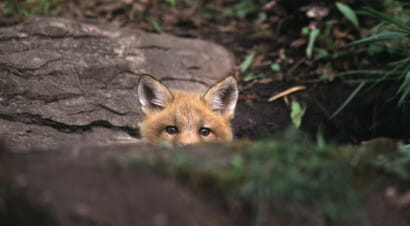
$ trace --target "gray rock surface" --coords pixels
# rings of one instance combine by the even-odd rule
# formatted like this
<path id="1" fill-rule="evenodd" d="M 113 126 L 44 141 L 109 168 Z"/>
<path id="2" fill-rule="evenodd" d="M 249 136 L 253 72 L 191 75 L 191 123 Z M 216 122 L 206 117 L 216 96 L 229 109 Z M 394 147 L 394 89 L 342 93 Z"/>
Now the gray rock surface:
<path id="1" fill-rule="evenodd" d="M 147 73 L 161 79 L 172 87 L 187 90 L 205 91 L 207 87 L 231 73 L 234 66 L 233 56 L 220 46 L 200 40 L 178 38 L 164 34 L 152 34 L 137 30 L 123 29 L 90 23 L 58 18 L 36 18 L 12 27 L 0 28 L 0 132 L 13 149 L 25 149 L 39 145 L 54 145 L 81 142 L 99 143 L 126 142 L 137 142 L 139 137 L 138 124 L 142 120 L 135 90 L 139 75 L 143 73 Z"/>

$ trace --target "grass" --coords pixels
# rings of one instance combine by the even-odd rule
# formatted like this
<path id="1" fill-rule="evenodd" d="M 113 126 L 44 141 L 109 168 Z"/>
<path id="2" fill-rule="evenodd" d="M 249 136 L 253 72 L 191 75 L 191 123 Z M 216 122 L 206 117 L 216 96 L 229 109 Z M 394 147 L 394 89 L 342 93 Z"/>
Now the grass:
<path id="1" fill-rule="evenodd" d="M 390 55 L 394 54 L 400 57 L 400 59 L 395 61 L 387 62 L 384 67 L 377 70 L 378 73 L 371 76 L 370 77 L 367 69 L 363 70 L 356 70 L 362 76 L 359 76 L 354 79 L 348 79 L 349 82 L 360 83 L 346 101 L 333 113 L 332 117 L 335 117 L 357 94 L 361 90 L 367 85 L 371 88 L 379 84 L 395 82 L 397 89 L 396 87 L 397 104 L 398 106 L 409 105 L 408 98 L 410 91 L 410 44 L 410 26 L 405 22 L 410 20 L 410 16 L 408 15 L 400 18 L 384 14 L 370 8 L 365 8 L 362 13 L 368 16 L 373 17 L 381 21 L 382 25 L 378 29 L 379 31 L 374 35 L 352 42 L 348 46 L 366 45 L 367 53 L 371 56 L 374 49 L 381 54 L 388 54 L 389 50 L 395 50 L 389 53 Z"/>

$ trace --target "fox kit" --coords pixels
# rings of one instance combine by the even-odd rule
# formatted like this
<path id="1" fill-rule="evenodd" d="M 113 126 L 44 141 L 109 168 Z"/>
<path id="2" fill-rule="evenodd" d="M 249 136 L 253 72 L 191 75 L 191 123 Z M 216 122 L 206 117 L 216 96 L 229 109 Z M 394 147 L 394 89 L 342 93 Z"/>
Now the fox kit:
<path id="1" fill-rule="evenodd" d="M 142 136 L 146 140 L 155 143 L 164 142 L 176 145 L 190 144 L 205 141 L 231 141 L 233 136 L 230 121 L 233 117 L 238 97 L 238 90 L 236 81 L 232 76 L 228 77 L 209 88 L 204 94 L 181 91 L 182 90 L 171 90 L 159 81 L 149 75 L 142 75 L 139 80 L 137 88 L 138 98 L 145 118 L 140 127 Z"/>

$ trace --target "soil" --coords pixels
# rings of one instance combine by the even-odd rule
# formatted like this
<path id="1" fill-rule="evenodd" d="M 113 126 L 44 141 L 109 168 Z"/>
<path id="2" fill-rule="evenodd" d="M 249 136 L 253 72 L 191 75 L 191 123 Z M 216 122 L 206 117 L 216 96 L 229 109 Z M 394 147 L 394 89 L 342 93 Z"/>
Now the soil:
<path id="1" fill-rule="evenodd" d="M 317 76 L 317 68 L 326 63 L 319 59 L 307 59 L 304 51 L 306 44 L 295 47 L 294 41 L 301 38 L 300 30 L 310 22 L 301 10 L 302 6 L 320 5 L 329 8 L 329 19 L 340 17 L 334 6 L 326 1 L 278 1 L 275 7 L 266 11 L 271 17 L 269 22 L 257 25 L 254 22 L 259 15 L 251 14 L 243 18 L 237 18 L 201 13 L 201 6 L 207 5 L 222 6 L 230 5 L 235 1 L 198 1 L 198 7 L 194 9 L 185 3 L 180 3 L 175 9 L 162 1 L 142 1 L 137 5 L 142 13 L 134 15 L 130 20 L 130 5 L 126 1 L 116 4 L 112 1 L 104 6 L 103 1 L 92 1 L 86 2 L 71 0 L 63 3 L 63 10 L 54 11 L 55 16 L 62 16 L 96 20 L 116 26 L 141 29 L 156 32 L 149 18 L 155 19 L 160 25 L 160 31 L 182 37 L 198 38 L 220 44 L 234 53 L 237 65 L 241 64 L 247 55 L 254 51 L 262 52 L 251 67 L 252 71 L 266 74 L 264 79 L 244 82 L 242 73 L 234 72 L 240 84 L 240 95 L 236 113 L 233 123 L 236 138 L 256 139 L 268 137 L 275 132 L 279 132 L 291 123 L 290 117 L 289 102 L 295 100 L 306 103 L 308 107 L 302 123 L 302 129 L 306 131 L 314 138 L 319 131 L 329 140 L 357 144 L 375 137 L 383 136 L 410 142 L 410 109 L 399 109 L 391 98 L 395 91 L 392 85 L 378 86 L 370 92 L 362 93 L 343 110 L 341 114 L 333 119 L 328 118 L 344 101 L 350 94 L 354 88 L 337 79 L 331 83 L 305 83 L 306 90 L 292 94 L 272 102 L 268 102 L 269 97 L 296 85 L 300 85 L 296 80 Z M 199 198 L 187 189 L 165 179 L 159 179 L 148 172 L 119 172 L 112 173 L 90 169 L 84 166 L 69 166 L 74 168 L 66 174 L 61 165 L 60 170 L 51 172 L 44 169 L 32 169 L 36 174 L 29 180 L 37 184 L 53 181 L 50 188 L 62 194 L 67 190 L 78 189 L 72 193 L 75 197 L 64 198 L 64 200 L 86 200 L 101 208 L 100 212 L 123 211 L 124 216 L 128 214 L 137 217 L 120 219 L 114 225 L 160 225 L 164 218 L 163 212 L 172 213 L 173 218 L 165 217 L 171 225 L 241 225 L 241 218 L 230 216 L 217 202 Z M 379 193 L 371 197 L 365 207 L 373 225 L 410 225 L 410 215 L 408 210 L 395 207 L 383 193 L 390 184 L 382 185 Z M 62 225 L 68 225 L 75 219 L 75 225 L 112 225 L 107 215 L 93 216 L 92 221 L 81 211 L 64 220 Z M 352 35 L 347 37 L 336 38 L 341 45 L 359 36 L 350 26 L 340 25 L 336 29 Z M 358 59 L 354 57 L 350 59 L 340 59 L 333 65 L 341 65 L 336 70 L 341 71 L 354 69 Z M 262 31 L 264 27 L 276 31 L 274 35 L 266 35 L 254 36 L 255 32 Z M 275 72 L 270 69 L 270 63 L 278 61 L 282 64 L 280 72 Z M 151 205 L 135 207 L 131 200 L 145 200 Z M 75 187 L 66 187 L 67 182 L 79 184 Z M 201 224 L 197 222 L 208 222 L 212 218 L 217 223 Z M 148 216 L 149 222 L 142 221 L 143 216 Z M 11 19 L 6 25 L 19 22 Z M 87 194 L 90 189 L 97 193 Z M 25 168 L 23 164 L 15 168 Z M 285 54 L 286 60 L 280 60 Z M 103 200 L 95 197 L 105 197 Z"/>

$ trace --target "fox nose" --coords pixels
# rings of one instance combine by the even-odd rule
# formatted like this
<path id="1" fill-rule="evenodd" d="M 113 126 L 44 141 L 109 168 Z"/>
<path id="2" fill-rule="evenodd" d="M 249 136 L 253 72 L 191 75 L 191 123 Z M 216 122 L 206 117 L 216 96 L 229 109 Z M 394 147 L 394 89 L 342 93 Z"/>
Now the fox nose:
<path id="1" fill-rule="evenodd" d="M 184 133 L 179 135 L 178 140 L 176 143 L 177 145 L 182 146 L 192 144 L 199 142 L 199 140 L 197 136 L 194 135 L 196 134 L 190 133 Z"/>

